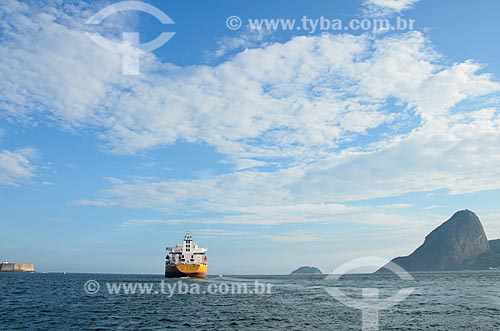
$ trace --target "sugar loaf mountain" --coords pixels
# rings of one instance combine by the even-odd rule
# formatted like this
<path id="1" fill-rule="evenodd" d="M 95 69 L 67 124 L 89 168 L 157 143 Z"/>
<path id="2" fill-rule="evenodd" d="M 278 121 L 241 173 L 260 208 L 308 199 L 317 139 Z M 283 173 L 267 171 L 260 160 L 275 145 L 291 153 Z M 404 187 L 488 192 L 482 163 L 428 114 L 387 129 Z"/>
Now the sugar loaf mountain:
<path id="1" fill-rule="evenodd" d="M 448 220 L 432 231 L 425 239 L 424 243 L 411 254 L 407 256 L 394 258 L 392 261 L 408 271 L 443 271 L 466 270 L 479 270 L 496 269 L 500 267 L 500 240 L 488 240 L 480 220 L 476 214 L 469 210 L 463 210 L 457 212 Z M 376 272 L 389 272 L 383 267 Z"/>

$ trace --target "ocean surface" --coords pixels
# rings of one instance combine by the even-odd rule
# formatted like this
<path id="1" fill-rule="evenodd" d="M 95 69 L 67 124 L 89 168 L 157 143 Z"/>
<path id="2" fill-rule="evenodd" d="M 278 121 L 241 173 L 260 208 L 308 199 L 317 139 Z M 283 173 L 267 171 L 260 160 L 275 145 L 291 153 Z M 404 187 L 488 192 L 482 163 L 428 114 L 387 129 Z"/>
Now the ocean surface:
<path id="1" fill-rule="evenodd" d="M 398 304 L 379 313 L 379 329 L 385 330 L 500 330 L 500 271 L 485 272 L 448 273 L 415 273 L 413 281 L 403 281 L 390 274 L 346 275 L 336 281 L 325 277 L 311 276 L 296 277 L 286 276 L 233 276 L 220 279 L 211 276 L 206 280 L 181 280 L 183 289 L 189 288 L 191 292 L 179 293 L 179 280 L 168 280 L 163 283 L 163 293 L 160 285 L 164 278 L 158 275 L 60 274 L 14 274 L 0 273 L 0 330 L 213 330 L 362 330 L 362 312 L 344 305 L 329 294 L 324 288 L 336 287 L 355 300 L 362 300 L 362 288 L 378 288 L 380 300 L 393 296 L 400 288 L 415 287 L 413 294 Z M 108 284 L 153 284 L 150 293 L 118 294 L 108 292 Z M 230 284 L 239 284 L 241 292 L 245 289 L 253 293 L 236 293 L 238 289 Z M 270 284 L 269 294 L 262 284 Z"/>

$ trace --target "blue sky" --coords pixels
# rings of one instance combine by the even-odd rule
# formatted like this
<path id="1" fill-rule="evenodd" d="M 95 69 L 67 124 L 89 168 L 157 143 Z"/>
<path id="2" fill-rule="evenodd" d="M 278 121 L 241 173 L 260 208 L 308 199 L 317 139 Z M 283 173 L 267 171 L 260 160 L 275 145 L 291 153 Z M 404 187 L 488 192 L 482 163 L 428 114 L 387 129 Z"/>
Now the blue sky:
<path id="1" fill-rule="evenodd" d="M 301 265 L 316 265 L 326 272 L 353 258 L 370 255 L 388 258 L 412 252 L 428 232 L 458 210 L 468 208 L 478 213 L 490 239 L 499 238 L 500 158 L 497 147 L 500 142 L 500 46 L 495 41 L 500 25 L 495 16 L 500 9 L 498 1 L 433 1 L 423 0 L 309 1 L 147 1 L 173 18 L 175 25 L 164 26 L 147 14 L 132 12 L 115 13 L 96 28 L 84 24 L 88 18 L 113 2 L 52 1 L 47 5 L 9 0 L 0 3 L 0 230 L 0 259 L 35 263 L 39 271 L 162 273 L 165 246 L 177 243 L 188 230 L 202 247 L 209 247 L 210 273 L 287 273 Z M 253 31 L 246 26 L 249 19 L 286 18 L 300 20 L 303 16 L 343 20 L 399 17 L 416 21 L 412 31 Z M 175 32 L 174 38 L 153 52 L 141 54 L 139 76 L 123 76 L 121 56 L 103 49 L 88 39 L 86 32 L 117 39 L 123 31 L 139 31 L 142 44 L 166 31 Z M 226 28 L 226 18 L 237 14 L 244 24 L 237 32 Z"/>

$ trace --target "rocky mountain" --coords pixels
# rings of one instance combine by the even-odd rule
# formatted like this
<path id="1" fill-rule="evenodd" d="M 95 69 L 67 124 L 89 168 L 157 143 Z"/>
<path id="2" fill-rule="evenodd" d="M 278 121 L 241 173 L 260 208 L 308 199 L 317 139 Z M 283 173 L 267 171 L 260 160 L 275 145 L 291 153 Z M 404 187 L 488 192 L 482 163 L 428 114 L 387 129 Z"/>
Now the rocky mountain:
<path id="1" fill-rule="evenodd" d="M 465 269 L 476 270 L 486 270 L 492 268 L 500 269 L 500 238 L 495 240 L 490 240 L 489 243 L 491 249 L 488 251 L 480 255 L 475 259 L 466 261 L 465 265 Z"/>
<path id="2" fill-rule="evenodd" d="M 321 270 L 315 267 L 307 266 L 303 266 L 291 272 L 291 275 L 320 275 L 322 274 Z"/>
<path id="3" fill-rule="evenodd" d="M 456 213 L 448 220 L 431 232 L 425 239 L 424 243 L 411 254 L 408 256 L 395 258 L 391 261 L 399 265 L 408 271 L 436 271 L 459 270 L 467 268 L 468 265 L 473 265 L 477 258 L 483 254 L 490 252 L 490 245 L 488 241 L 482 225 L 476 214 L 469 210 L 463 210 Z M 387 271 L 382 268 L 378 271 Z"/>

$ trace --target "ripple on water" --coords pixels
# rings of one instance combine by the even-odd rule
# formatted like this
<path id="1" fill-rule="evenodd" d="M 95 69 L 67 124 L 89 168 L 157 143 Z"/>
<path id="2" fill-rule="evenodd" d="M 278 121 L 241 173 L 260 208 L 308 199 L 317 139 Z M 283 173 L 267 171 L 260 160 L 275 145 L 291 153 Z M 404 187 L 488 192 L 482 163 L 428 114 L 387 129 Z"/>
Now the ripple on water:
<path id="1" fill-rule="evenodd" d="M 90 296 L 83 291 L 83 284 L 89 279 L 95 279 L 102 284 L 106 282 L 159 282 L 164 278 L 156 276 L 106 275 L 0 274 L 0 317 L 2 329 L 15 330 L 191 330 L 312 330 L 316 329 L 333 330 L 361 330 L 361 312 L 346 307 L 336 301 L 324 291 L 324 286 L 335 286 L 327 280 L 317 277 L 290 278 L 286 276 L 232 277 L 230 281 L 244 281 L 249 284 L 256 281 L 273 284 L 272 293 L 267 295 L 175 295 L 171 297 L 160 295 L 112 296 L 101 294 Z M 399 305 L 380 313 L 380 325 L 382 330 L 468 330 L 491 331 L 500 329 L 500 304 L 499 273 L 462 273 L 416 274 L 411 286 L 417 288 L 417 292 Z M 344 288 L 349 295 L 360 296 L 360 289 L 378 287 L 387 295 L 405 285 L 393 278 L 380 275 L 353 275 L 342 278 L 334 285 Z M 206 282 L 199 282 L 202 286 L 212 282 L 221 283 L 225 280 L 210 280 Z"/>

